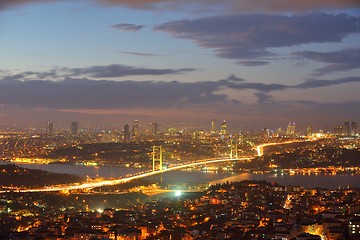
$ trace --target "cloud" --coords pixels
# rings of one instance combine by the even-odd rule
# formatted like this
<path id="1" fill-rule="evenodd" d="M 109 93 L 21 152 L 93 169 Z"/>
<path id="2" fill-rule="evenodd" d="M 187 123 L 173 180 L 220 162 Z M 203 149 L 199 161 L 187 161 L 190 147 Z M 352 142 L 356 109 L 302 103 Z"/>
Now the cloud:
<path id="1" fill-rule="evenodd" d="M 220 81 L 229 82 L 242 82 L 245 80 L 243 79 L 238 77 L 233 74 L 231 75 L 227 78 Z"/>
<path id="2" fill-rule="evenodd" d="M 136 32 L 140 30 L 145 27 L 143 25 L 139 25 L 124 23 L 120 24 L 112 25 L 113 28 L 123 31 L 132 32 Z"/>
<path id="3" fill-rule="evenodd" d="M 257 97 L 259 103 L 261 103 L 268 102 L 268 101 L 273 99 L 273 97 L 267 94 L 263 93 L 257 93 L 253 94 Z"/>
<path id="4" fill-rule="evenodd" d="M 279 90 L 283 90 L 287 89 L 291 87 L 286 85 L 273 83 L 272 84 L 268 84 L 257 82 L 247 82 L 242 79 L 240 79 L 233 75 L 232 75 L 226 79 L 218 81 L 224 86 L 230 89 L 246 90 L 247 89 L 255 90 L 263 92 L 269 92 Z"/>
<path id="5" fill-rule="evenodd" d="M 323 10 L 346 9 L 359 7 L 360 5 L 359 0 L 315 0 L 317 1 L 309 0 L 278 0 L 274 1 L 264 0 L 227 0 L 223 1 L 213 0 L 184 0 L 180 1 L 168 0 L 92 0 L 91 2 L 106 6 L 123 6 L 136 9 L 159 10 L 177 10 L 190 9 L 194 11 L 206 9 L 208 11 L 216 9 L 216 11 L 223 10 L 223 11 L 239 13 L 263 12 L 304 12 L 312 10 Z M 40 3 L 48 3 L 51 1 L 45 0 L 0 0 L 0 9 L 5 9 L 11 7 L 27 4 Z M 72 2 L 68 0 L 53 0 L 50 2 Z M 90 1 L 82 0 L 85 3 Z"/>
<path id="6" fill-rule="evenodd" d="M 332 80 L 322 80 L 310 79 L 302 83 L 295 86 L 294 87 L 294 88 L 301 89 L 307 89 L 314 88 L 325 87 L 343 84 L 347 83 L 360 82 L 360 77 L 349 77 L 347 78 L 343 78 Z"/>
<path id="7" fill-rule="evenodd" d="M 136 108 L 168 108 L 172 107 L 181 108 L 192 106 L 210 106 L 214 104 L 241 104 L 237 101 L 233 101 L 226 93 L 226 89 L 239 90 L 254 90 L 258 92 L 254 94 L 259 103 L 265 103 L 272 99 L 269 93 L 275 91 L 283 91 L 289 89 L 307 89 L 324 87 L 356 82 L 360 82 L 360 77 L 346 78 L 330 80 L 322 80 L 310 79 L 294 86 L 274 83 L 268 84 L 256 82 L 248 82 L 231 74 L 227 79 L 215 81 L 181 82 L 175 81 L 133 81 L 129 80 L 125 81 L 97 80 L 89 78 L 81 78 L 67 77 L 62 80 L 57 79 L 56 81 L 34 79 L 40 73 L 26 72 L 15 75 L 10 75 L 0 80 L 0 104 L 18 106 L 37 108 L 60 109 L 110 109 L 123 108 L 127 109 Z M 102 76 L 107 77 L 120 76 L 116 71 L 104 71 L 95 67 L 84 69 L 71 70 L 75 76 L 86 74 L 96 77 Z M 26 79 L 22 79 L 25 75 Z"/>
<path id="8" fill-rule="evenodd" d="M 228 95 L 221 93 L 218 90 L 226 88 L 233 89 L 253 89 L 266 92 L 287 88 L 286 86 L 273 84 L 253 83 L 246 82 L 242 79 L 232 75 L 225 79 L 217 81 L 204 81 L 183 83 L 176 81 L 165 82 L 161 81 L 115 81 L 68 77 L 60 81 L 38 80 L 31 79 L 31 77 L 37 77 L 39 73 L 31 73 L 29 72 L 5 77 L 0 82 L 0 104 L 36 108 L 61 109 L 89 109 L 144 108 L 168 108 L 175 107 L 180 108 L 192 106 L 209 106 L 215 104 L 238 104 L 238 102 L 228 98 Z M 93 77 L 108 77 L 119 76 L 119 74 L 110 67 L 110 71 L 95 67 L 91 67 L 84 69 L 65 69 L 73 72 L 74 76 L 85 75 L 90 75 Z M 27 76 L 28 80 L 24 81 L 23 76 Z"/>
<path id="9" fill-rule="evenodd" d="M 0 9 L 5 9 L 7 8 L 16 6 L 20 5 L 36 3 L 44 3 L 49 2 L 46 0 L 1 0 L 0 3 Z M 57 0 L 59 1 L 61 1 L 62 0 Z M 55 3 L 56 1 L 56 0 L 54 1 Z"/>
<path id="10" fill-rule="evenodd" d="M 167 109 L 183 109 L 200 109 L 221 112 L 224 108 L 224 114 L 231 114 L 231 111 L 242 111 L 243 108 L 246 113 L 259 110 L 266 112 L 272 110 L 280 112 L 290 106 L 299 105 L 297 109 L 302 108 L 307 105 L 294 102 L 288 104 L 283 101 L 278 101 L 271 95 L 276 91 L 284 91 L 294 89 L 312 89 L 351 83 L 360 83 L 360 77 L 354 77 L 334 79 L 310 79 L 295 85 L 290 85 L 275 83 L 251 82 L 239 77 L 232 75 L 217 81 L 202 81 L 190 82 L 168 81 L 113 81 L 105 78 L 144 75 L 160 75 L 182 73 L 196 70 L 187 68 L 181 69 L 154 69 L 133 67 L 124 65 L 114 64 L 105 66 L 94 66 L 83 68 L 56 68 L 42 72 L 30 71 L 14 74 L 7 71 L 1 70 L 0 85 L 0 106 L 6 106 L 10 108 L 44 109 L 48 111 L 79 112 L 91 114 L 97 112 L 106 114 L 114 112 L 127 112 L 145 108 L 149 112 L 153 109 L 161 109 L 164 115 Z M 257 99 L 256 103 L 243 101 L 248 97 Z"/>
<path id="11" fill-rule="evenodd" d="M 143 56 L 147 57 L 162 56 L 160 55 L 150 53 L 138 52 L 122 51 L 118 51 L 121 53 L 130 55 Z"/>
<path id="12" fill-rule="evenodd" d="M 68 78 L 58 82 L 40 80 L 24 81 L 15 80 L 11 81 L 0 81 L 0 104 L 19 106 L 62 109 L 63 108 L 69 109 L 88 108 L 94 109 L 99 108 L 109 109 L 110 108 L 130 108 L 141 107 L 145 108 L 158 107 L 180 107 L 189 105 L 196 105 L 227 102 L 226 95 L 213 93 L 222 84 L 215 82 L 205 82 L 183 83 L 175 81 L 170 82 L 136 81 L 124 81 L 118 82 L 105 80 L 97 81 L 86 79 L 80 79 Z"/>
<path id="13" fill-rule="evenodd" d="M 278 0 L 274 1 L 264 0 L 228 0 L 224 1 L 212 0 L 184 0 L 180 1 L 168 0 L 141 0 L 137 1 L 129 0 L 98 0 L 99 3 L 111 5 L 124 5 L 132 8 L 149 9 L 178 9 L 185 5 L 191 5 L 192 8 L 199 8 L 211 9 L 211 6 L 215 6 L 219 9 L 223 9 L 227 11 L 236 12 L 243 12 L 247 13 L 252 12 L 300 12 L 312 10 L 335 9 L 343 8 L 344 9 L 354 7 L 359 7 L 360 3 L 356 0 L 318 0 L 314 1 L 310 0 Z"/>
<path id="14" fill-rule="evenodd" d="M 111 65 L 103 66 L 94 66 L 86 68 L 63 68 L 62 70 L 69 76 L 87 76 L 95 78 L 109 78 L 129 76 L 140 75 L 158 75 L 179 74 L 193 71 L 197 70 L 192 68 L 172 69 L 160 69 L 142 68 L 138 68 L 130 66 L 115 64 Z"/>
<path id="15" fill-rule="evenodd" d="M 266 65 L 270 63 L 269 61 L 262 61 L 258 60 L 256 61 L 238 61 L 237 63 L 244 66 L 259 66 Z"/>
<path id="16" fill-rule="evenodd" d="M 211 49 L 220 57 L 225 58 L 243 60 L 239 62 L 247 65 L 266 64 L 265 58 L 277 56 L 272 49 L 313 43 L 318 43 L 341 42 L 348 34 L 360 32 L 360 17 L 356 17 L 345 14 L 337 14 L 315 13 L 314 14 L 298 15 L 290 16 L 257 14 L 249 15 L 234 15 L 230 16 L 226 15 L 200 18 L 192 20 L 184 20 L 168 22 L 157 26 L 153 29 L 165 32 L 176 38 L 190 39 L 198 46 Z"/>
<path id="17" fill-rule="evenodd" d="M 29 73 L 5 77 L 0 82 L 0 102 L 1 110 L 10 120 L 10 116 L 15 116 L 12 121 L 26 118 L 26 122 L 35 119 L 38 123 L 50 118 L 60 119 L 64 115 L 69 122 L 75 118 L 84 122 L 95 121 L 102 123 L 104 119 L 114 121 L 114 115 L 123 120 L 126 116 L 127 121 L 135 118 L 148 119 L 158 119 L 161 115 L 161 121 L 178 121 L 204 119 L 220 118 L 235 122 L 239 122 L 239 115 L 243 121 L 247 122 L 252 126 L 257 125 L 270 127 L 276 126 L 285 119 L 310 122 L 309 117 L 319 122 L 329 119 L 330 115 L 332 120 L 360 116 L 354 109 L 359 109 L 360 102 L 342 103 L 324 103 L 297 101 L 292 101 L 291 97 L 286 101 L 280 101 L 271 95 L 275 91 L 284 91 L 292 89 L 309 89 L 360 82 L 360 78 L 350 78 L 327 80 L 321 80 L 311 79 L 296 85 L 269 84 L 246 81 L 233 75 L 225 79 L 214 81 L 182 82 L 174 81 L 124 81 L 96 80 L 88 78 L 67 78 L 55 81 L 30 79 L 38 75 L 33 75 Z M 257 99 L 256 103 L 240 101 L 250 93 Z M 22 80 L 20 76 L 27 76 L 27 81 Z M 89 119 L 89 115 L 96 116 Z"/>
<path id="18" fill-rule="evenodd" d="M 171 69 L 164 69 L 142 68 L 134 67 L 125 65 L 115 64 L 110 65 L 100 66 L 94 66 L 82 68 L 69 68 L 65 67 L 61 68 L 55 68 L 48 71 L 41 72 L 29 71 L 16 74 L 12 74 L 9 72 L 4 72 L 2 77 L 2 81 L 12 81 L 16 80 L 23 81 L 38 79 L 43 80 L 60 80 L 66 77 L 80 77 L 103 78 L 112 78 L 129 76 L 150 75 L 155 76 L 177 74 L 182 74 L 188 72 L 197 71 L 193 68 Z"/>
<path id="19" fill-rule="evenodd" d="M 18 80 L 21 81 L 25 81 L 30 80 L 36 78 L 34 79 L 40 78 L 38 79 L 51 78 L 55 78 L 58 76 L 57 71 L 56 69 L 53 69 L 47 72 L 37 72 L 29 71 L 16 74 L 12 75 L 10 72 L 6 72 L 8 73 L 2 77 L 2 81 L 14 81 Z"/>
<path id="20" fill-rule="evenodd" d="M 314 71 L 314 75 L 317 76 L 328 74 L 340 71 L 345 71 L 360 68 L 360 48 L 350 48 L 344 49 L 339 51 L 329 52 L 303 51 L 294 53 L 295 55 L 303 58 L 310 59 L 321 62 L 328 63 L 328 65 L 322 68 L 317 69 Z"/>
<path id="21" fill-rule="evenodd" d="M 353 77 L 334 79 L 308 79 L 305 81 L 296 85 L 289 85 L 273 83 L 268 84 L 264 83 L 256 82 L 248 82 L 242 79 L 237 77 L 234 75 L 230 75 L 228 78 L 218 81 L 222 86 L 230 89 L 247 90 L 256 90 L 262 93 L 255 93 L 256 97 L 260 100 L 268 100 L 271 98 L 267 98 L 265 93 L 268 93 L 274 91 L 281 91 L 289 89 L 313 89 L 322 87 L 326 87 L 339 85 L 349 83 L 353 83 L 360 82 L 360 77 Z"/>

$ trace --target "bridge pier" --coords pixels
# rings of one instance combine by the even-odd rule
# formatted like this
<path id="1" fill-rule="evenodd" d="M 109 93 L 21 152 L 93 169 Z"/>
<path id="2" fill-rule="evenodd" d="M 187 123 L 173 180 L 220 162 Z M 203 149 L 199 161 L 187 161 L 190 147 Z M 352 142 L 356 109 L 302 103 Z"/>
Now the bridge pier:
<path id="1" fill-rule="evenodd" d="M 233 140 L 231 138 L 230 147 L 230 152 L 229 156 L 231 160 L 232 159 L 235 157 L 235 159 L 238 159 L 238 142 L 236 139 L 235 143 L 235 147 L 233 144 Z"/>
<path id="2" fill-rule="evenodd" d="M 163 155 L 162 146 L 153 146 L 152 163 L 153 161 L 153 171 L 156 171 L 156 162 L 159 162 L 159 169 L 161 173 L 163 170 Z"/>

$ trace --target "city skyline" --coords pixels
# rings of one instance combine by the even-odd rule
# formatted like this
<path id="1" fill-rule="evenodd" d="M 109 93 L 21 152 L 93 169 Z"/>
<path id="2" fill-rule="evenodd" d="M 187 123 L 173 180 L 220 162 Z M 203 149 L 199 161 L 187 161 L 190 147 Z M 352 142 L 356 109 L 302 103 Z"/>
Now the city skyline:
<path id="1" fill-rule="evenodd" d="M 358 94 L 360 78 L 360 4 L 356 1 L 286 1 L 280 0 L 275 2 L 259 1 L 255 4 L 251 1 L 184 1 L 178 2 L 167 0 L 141 1 L 110 0 L 52 1 L 4 1 L 0 2 L 0 50 L 3 56 L 0 61 L 0 125 L 12 124 L 44 126 L 45 120 L 66 126 L 74 120 L 88 125 L 132 123 L 136 118 L 141 122 L 179 123 L 191 123 L 210 127 L 211 119 L 217 119 L 218 127 L 223 119 L 241 129 L 285 127 L 292 120 L 304 128 L 309 124 L 315 128 L 332 127 L 348 120 L 360 122 L 360 98 Z"/>
<path id="2" fill-rule="evenodd" d="M 280 123 L 277 127 L 273 128 L 264 127 L 260 128 L 240 128 L 240 124 L 223 121 L 219 121 L 212 119 L 208 124 L 200 125 L 185 123 L 142 122 L 135 120 L 132 122 L 120 122 L 109 125 L 90 126 L 86 124 L 77 122 L 69 122 L 67 125 L 50 121 L 45 121 L 43 125 L 31 126 L 9 125 L 0 125 L 0 130 L 4 133 L 19 132 L 40 134 L 45 133 L 49 136 L 56 134 L 72 133 L 70 135 L 79 137 L 84 133 L 94 133 L 115 134 L 122 135 L 124 141 L 128 141 L 137 139 L 141 136 L 160 136 L 171 134 L 204 134 L 221 137 L 237 135 L 242 136 L 266 136 L 271 138 L 278 137 L 285 137 L 287 138 L 305 136 L 328 135 L 350 137 L 359 137 L 359 131 L 358 123 L 355 121 L 345 121 L 332 126 L 324 126 L 320 128 L 314 128 L 312 124 L 304 125 L 303 123 L 299 124 L 290 120 L 286 126 Z"/>

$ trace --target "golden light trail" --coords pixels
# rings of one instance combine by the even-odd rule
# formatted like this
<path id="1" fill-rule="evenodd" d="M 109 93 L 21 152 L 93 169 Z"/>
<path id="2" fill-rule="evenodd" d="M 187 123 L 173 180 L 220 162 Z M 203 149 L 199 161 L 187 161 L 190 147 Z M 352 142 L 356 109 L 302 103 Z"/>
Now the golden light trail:
<path id="1" fill-rule="evenodd" d="M 267 143 L 259 145 L 255 148 L 257 152 L 258 157 L 259 156 L 263 156 L 263 148 L 267 146 L 281 145 L 286 144 L 294 143 L 299 142 L 304 142 L 302 141 L 285 141 L 287 142 L 275 143 Z"/>

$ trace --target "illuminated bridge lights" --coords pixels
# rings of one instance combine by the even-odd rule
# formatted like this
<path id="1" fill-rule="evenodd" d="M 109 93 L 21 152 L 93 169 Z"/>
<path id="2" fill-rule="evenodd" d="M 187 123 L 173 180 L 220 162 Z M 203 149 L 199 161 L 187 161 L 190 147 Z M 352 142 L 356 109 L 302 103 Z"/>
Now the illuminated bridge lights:
<path id="1" fill-rule="evenodd" d="M 42 188 L 30 189 L 19 189 L 14 192 L 67 192 L 73 190 L 88 189 L 106 186 L 116 185 L 120 184 L 134 180 L 152 176 L 162 173 L 181 169 L 205 164 L 218 163 L 220 162 L 233 161 L 249 160 L 253 158 L 247 157 L 242 158 L 234 159 L 211 159 L 180 165 L 169 168 L 166 169 L 148 172 L 128 177 L 111 180 L 103 180 L 95 182 L 79 184 L 79 183 L 68 185 L 54 186 L 50 186 Z M 8 190 L 4 191 L 0 191 L 0 193 L 11 192 Z"/>
<path id="2" fill-rule="evenodd" d="M 199 161 L 184 164 L 158 170 L 154 171 L 142 172 L 138 174 L 133 174 L 129 176 L 124 178 L 120 178 L 112 180 L 98 180 L 94 182 L 86 183 L 74 183 L 70 185 L 59 185 L 33 189 L 17 189 L 12 191 L 15 192 L 68 192 L 74 190 L 89 189 L 106 186 L 116 185 L 120 184 L 134 180 L 152 176 L 166 172 L 168 172 L 196 166 L 206 164 L 217 163 L 221 162 L 234 161 L 249 161 L 255 157 L 241 157 L 239 158 L 233 158 L 211 159 L 203 159 Z M 255 148 L 258 152 L 258 156 L 262 156 L 264 147 L 274 145 L 289 144 L 287 143 L 300 142 L 298 141 L 287 141 L 289 142 L 275 143 L 268 143 L 259 145 Z M 0 193 L 11 192 L 11 190 L 4 190 L 0 192 Z"/>
<path id="3" fill-rule="evenodd" d="M 304 142 L 302 141 L 285 141 L 287 142 L 275 143 L 267 143 L 256 146 L 254 149 L 256 149 L 258 157 L 259 156 L 263 156 L 263 148 L 267 146 L 281 145 L 286 144 L 294 143 L 299 142 Z"/>

